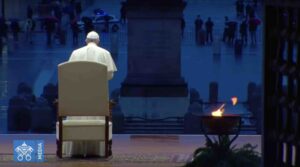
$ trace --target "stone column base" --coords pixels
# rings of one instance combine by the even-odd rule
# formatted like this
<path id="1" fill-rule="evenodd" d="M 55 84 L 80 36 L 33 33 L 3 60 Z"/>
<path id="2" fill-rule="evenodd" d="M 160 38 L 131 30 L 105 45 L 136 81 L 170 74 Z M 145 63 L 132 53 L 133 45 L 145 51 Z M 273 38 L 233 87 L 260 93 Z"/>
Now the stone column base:
<path id="1" fill-rule="evenodd" d="M 139 117 L 147 119 L 161 119 L 171 117 L 183 117 L 187 111 L 189 105 L 189 101 L 188 97 L 120 97 L 120 104 L 125 117 Z"/>

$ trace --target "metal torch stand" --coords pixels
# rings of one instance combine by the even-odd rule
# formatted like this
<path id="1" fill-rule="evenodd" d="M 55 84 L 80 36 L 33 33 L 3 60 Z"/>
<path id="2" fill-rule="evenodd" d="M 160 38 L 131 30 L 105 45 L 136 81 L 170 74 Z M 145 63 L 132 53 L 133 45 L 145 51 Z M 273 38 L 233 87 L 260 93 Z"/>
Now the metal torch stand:
<path id="1" fill-rule="evenodd" d="M 207 131 L 204 127 L 202 120 L 201 123 L 201 128 L 203 133 L 205 137 L 207 142 L 213 143 L 213 141 L 209 135 L 217 135 L 218 137 L 218 143 L 222 143 L 225 139 L 229 138 L 230 135 L 234 135 L 233 138 L 232 137 L 229 143 L 229 146 L 236 140 L 239 135 L 241 127 L 241 122 L 242 124 L 241 118 L 239 118 L 239 122 L 236 130 L 229 130 L 226 132 L 221 132 Z"/>

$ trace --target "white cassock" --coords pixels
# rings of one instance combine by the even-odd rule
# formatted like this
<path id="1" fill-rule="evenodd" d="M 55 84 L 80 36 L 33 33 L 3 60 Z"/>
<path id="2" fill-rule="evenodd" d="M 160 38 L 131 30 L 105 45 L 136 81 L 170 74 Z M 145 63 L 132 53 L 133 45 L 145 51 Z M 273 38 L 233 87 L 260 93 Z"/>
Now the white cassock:
<path id="1" fill-rule="evenodd" d="M 73 52 L 70 57 L 69 60 L 70 61 L 89 61 L 102 63 L 107 65 L 108 75 L 108 80 L 112 79 L 113 75 L 114 72 L 117 71 L 115 64 L 112 58 L 110 53 L 106 50 L 102 48 L 97 46 L 96 44 L 91 42 L 86 46 L 78 49 L 74 51 Z"/>
<path id="2" fill-rule="evenodd" d="M 108 74 L 108 78 L 107 79 L 109 80 L 113 78 L 113 73 L 117 70 L 114 62 L 109 52 L 93 43 L 90 43 L 86 46 L 78 49 L 74 51 L 73 52 L 70 57 L 69 61 L 89 61 L 102 63 L 107 65 Z M 63 152 L 66 156 L 77 155 L 95 155 L 104 156 L 105 151 L 104 150 L 105 145 L 104 142 L 94 141 L 74 141 L 70 142 L 63 142 Z M 66 118 L 69 120 L 91 120 L 100 119 L 104 120 L 104 117 L 98 116 L 80 116 L 82 117 L 74 116 L 70 116 Z"/>

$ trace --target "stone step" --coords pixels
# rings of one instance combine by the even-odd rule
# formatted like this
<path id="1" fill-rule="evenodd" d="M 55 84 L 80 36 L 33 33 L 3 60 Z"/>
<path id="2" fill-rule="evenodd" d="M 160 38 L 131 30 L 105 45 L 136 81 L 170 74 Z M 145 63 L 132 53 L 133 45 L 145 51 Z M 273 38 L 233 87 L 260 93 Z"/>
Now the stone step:
<path id="1" fill-rule="evenodd" d="M 141 123 L 137 123 L 131 124 L 125 123 L 125 126 L 128 127 L 136 127 L 134 128 L 139 127 L 179 127 L 183 126 L 183 123 L 178 124 L 178 123 L 161 124 L 157 123 L 158 124 L 151 124 L 149 123 L 145 124 Z"/>
<path id="2" fill-rule="evenodd" d="M 244 125 L 241 126 L 241 131 L 256 131 L 257 128 L 253 125 L 249 126 L 247 125 L 242 126 Z"/>
<path id="3" fill-rule="evenodd" d="M 147 130 L 149 131 L 141 130 L 133 130 L 135 131 L 130 130 L 126 130 L 122 133 L 125 134 L 184 134 L 183 130 L 163 130 L 159 129 L 161 130 Z"/>
<path id="4" fill-rule="evenodd" d="M 122 133 L 144 134 L 142 133 L 157 134 L 182 134 L 184 131 L 184 123 L 182 117 L 181 119 L 161 120 L 143 120 L 141 119 L 129 120 L 128 119 L 125 121 L 124 132 Z"/>
<path id="5" fill-rule="evenodd" d="M 127 122 L 125 122 L 124 131 L 123 133 L 127 133 L 131 134 L 131 133 L 135 134 L 148 133 L 152 134 L 155 133 L 162 134 L 166 133 L 168 134 L 172 133 L 177 134 L 183 134 L 184 132 L 184 122 L 167 121 L 159 122 L 150 122 L 136 121 L 138 122 L 133 121 L 129 123 Z M 252 134 L 256 134 L 256 127 L 253 125 L 242 125 L 241 127 L 240 134 L 246 134 L 250 133 Z"/>
<path id="6" fill-rule="evenodd" d="M 184 129 L 146 129 L 148 130 L 142 129 L 124 129 L 123 134 L 185 134 L 184 131 Z M 241 130 L 240 133 L 240 135 L 244 135 L 245 134 L 250 135 L 248 134 L 255 135 L 258 133 L 254 130 Z M 198 134 L 202 134 L 204 133 L 200 133 Z"/>
<path id="7" fill-rule="evenodd" d="M 141 120 L 125 120 L 126 123 L 145 123 L 149 124 L 162 123 L 167 123 L 165 124 L 170 123 L 182 123 L 185 121 L 182 119 L 178 120 L 145 120 L 147 121 Z"/>
<path id="8" fill-rule="evenodd" d="M 151 130 L 149 131 L 154 130 L 182 130 L 184 129 L 183 126 L 169 127 L 160 127 L 162 126 L 158 127 L 131 127 L 125 126 L 125 128 L 123 129 L 128 130 L 133 130 L 131 131 L 138 130 L 146 130 L 144 131 Z"/>

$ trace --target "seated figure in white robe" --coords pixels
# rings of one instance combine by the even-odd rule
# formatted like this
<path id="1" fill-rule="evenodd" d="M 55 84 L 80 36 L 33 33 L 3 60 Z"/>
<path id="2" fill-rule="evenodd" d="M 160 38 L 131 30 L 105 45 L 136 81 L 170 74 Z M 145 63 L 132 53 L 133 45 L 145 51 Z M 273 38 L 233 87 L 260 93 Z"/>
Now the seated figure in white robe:
<path id="1" fill-rule="evenodd" d="M 112 58 L 110 52 L 98 46 L 100 40 L 99 36 L 96 32 L 92 31 L 87 34 L 86 41 L 87 45 L 83 47 L 73 51 L 68 61 L 87 61 L 98 62 L 107 65 L 108 80 L 112 79 L 115 71 L 117 71 L 115 64 Z M 63 153 L 67 156 L 78 156 L 76 155 L 85 156 L 104 156 L 104 146 L 105 146 L 104 142 L 96 141 L 74 141 L 70 142 L 63 142 Z M 65 119 L 72 120 L 86 120 L 105 119 L 104 117 L 98 116 L 70 116 Z"/>

